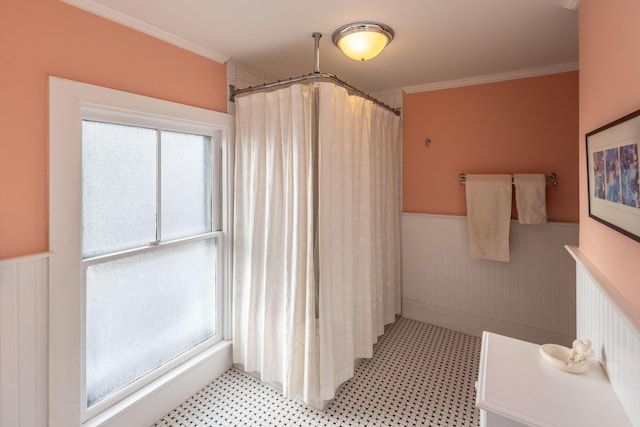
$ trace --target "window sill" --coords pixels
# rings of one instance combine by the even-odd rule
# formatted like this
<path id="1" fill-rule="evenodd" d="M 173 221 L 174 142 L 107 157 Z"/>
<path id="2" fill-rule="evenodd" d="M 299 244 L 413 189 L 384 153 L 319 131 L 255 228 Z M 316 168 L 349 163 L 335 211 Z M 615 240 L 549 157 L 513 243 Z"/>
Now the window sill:
<path id="1" fill-rule="evenodd" d="M 175 368 L 148 385 L 82 424 L 82 427 L 146 425 L 152 424 L 231 367 L 232 363 L 232 341 L 221 341 Z"/>

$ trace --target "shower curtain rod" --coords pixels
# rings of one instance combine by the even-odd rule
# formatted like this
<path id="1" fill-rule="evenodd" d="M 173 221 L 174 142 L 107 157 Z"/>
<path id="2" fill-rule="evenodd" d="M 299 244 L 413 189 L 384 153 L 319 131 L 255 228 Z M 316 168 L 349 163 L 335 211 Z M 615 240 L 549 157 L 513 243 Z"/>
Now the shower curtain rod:
<path id="1" fill-rule="evenodd" d="M 336 75 L 320 72 L 319 64 L 320 60 L 319 49 L 319 41 L 323 34 L 319 32 L 315 32 L 311 34 L 314 39 L 314 72 L 309 74 L 278 81 L 255 86 L 248 87 L 243 89 L 236 89 L 234 85 L 229 85 L 229 101 L 234 102 L 236 96 L 262 90 L 266 90 L 309 80 L 314 80 L 319 79 L 328 80 L 348 90 L 349 93 L 358 95 L 390 111 L 397 116 L 401 114 L 400 109 L 395 109 L 369 95 L 345 81 L 339 79 Z"/>
<path id="2" fill-rule="evenodd" d="M 248 87 L 243 89 L 236 89 L 234 85 L 229 85 L 230 94 L 229 99 L 232 102 L 236 101 L 234 97 L 257 91 L 270 89 L 310 80 L 322 79 L 323 80 L 328 80 L 341 86 L 348 90 L 351 94 L 356 94 L 367 99 L 399 116 L 401 114 L 400 109 L 395 109 L 369 95 L 345 81 L 339 79 L 336 75 L 319 72 L 315 72 L 309 74 L 278 81 L 255 86 Z"/>

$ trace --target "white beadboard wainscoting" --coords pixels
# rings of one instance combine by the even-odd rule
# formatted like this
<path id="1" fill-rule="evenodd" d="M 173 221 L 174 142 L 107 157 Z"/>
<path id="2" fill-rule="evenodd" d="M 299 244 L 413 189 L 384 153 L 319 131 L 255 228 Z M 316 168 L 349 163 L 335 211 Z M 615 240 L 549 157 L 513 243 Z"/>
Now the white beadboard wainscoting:
<path id="1" fill-rule="evenodd" d="M 582 339 L 591 339 L 595 355 L 607 374 L 614 390 L 633 426 L 640 426 L 640 310 L 632 305 L 598 269 L 579 248 L 573 246 L 566 248 L 576 261 L 577 325 L 577 336 Z"/>
<path id="2" fill-rule="evenodd" d="M 49 253 L 44 253 L 25 257 L 0 260 L 0 427 L 17 427 L 48 426 L 48 271 Z"/>
<path id="3" fill-rule="evenodd" d="M 575 265 L 563 246 L 578 244 L 578 224 L 552 223 L 537 225 L 523 225 L 511 220 L 510 245 L 511 262 L 507 263 L 471 258 L 469 253 L 466 217 L 403 213 L 401 221 L 402 233 L 403 287 L 402 316 L 480 336 L 484 330 L 536 343 L 552 342 L 570 346 L 575 336 Z"/>
<path id="4" fill-rule="evenodd" d="M 0 427 L 45 427 L 49 425 L 49 266 L 51 252 L 22 257 L 0 260 Z M 107 411 L 84 424 L 86 426 L 98 426 L 149 425 L 231 367 L 231 341 L 222 341 L 152 383 Z M 125 406 L 135 400 L 129 409 Z"/>

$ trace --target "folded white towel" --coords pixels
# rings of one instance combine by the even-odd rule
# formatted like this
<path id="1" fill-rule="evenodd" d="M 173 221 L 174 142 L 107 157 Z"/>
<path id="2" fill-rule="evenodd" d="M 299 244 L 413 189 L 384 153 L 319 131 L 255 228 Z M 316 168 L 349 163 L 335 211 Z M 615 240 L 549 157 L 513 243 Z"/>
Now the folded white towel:
<path id="1" fill-rule="evenodd" d="M 512 188 L 511 175 L 482 175 L 466 174 L 466 196 L 469 240 L 471 254 L 473 258 L 487 259 L 506 262 L 510 261 L 509 250 L 509 231 L 510 225 Z"/>
<path id="2" fill-rule="evenodd" d="M 545 201 L 546 191 L 546 180 L 544 174 L 514 174 L 514 178 L 516 205 L 519 223 L 524 224 L 541 224 L 547 222 L 546 199 Z"/>

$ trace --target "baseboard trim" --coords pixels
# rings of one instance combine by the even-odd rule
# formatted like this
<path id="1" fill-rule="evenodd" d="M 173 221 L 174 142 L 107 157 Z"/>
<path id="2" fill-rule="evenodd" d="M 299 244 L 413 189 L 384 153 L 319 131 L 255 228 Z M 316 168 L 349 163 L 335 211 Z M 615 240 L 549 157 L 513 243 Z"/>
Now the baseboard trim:
<path id="1" fill-rule="evenodd" d="M 402 308 L 402 316 L 408 318 L 477 336 L 481 336 L 484 330 L 523 340 L 540 344 L 547 343 L 555 343 L 570 346 L 575 337 L 571 337 L 557 332 L 539 329 L 524 325 L 517 324 L 448 308 L 423 303 L 409 299 L 403 299 Z"/>

